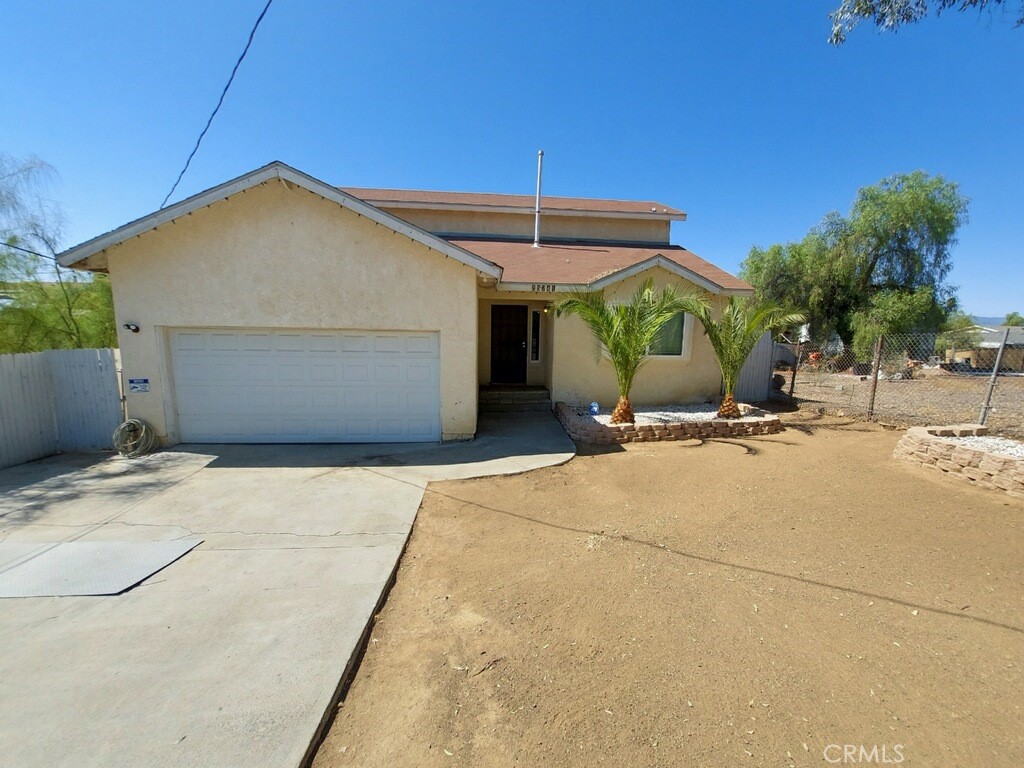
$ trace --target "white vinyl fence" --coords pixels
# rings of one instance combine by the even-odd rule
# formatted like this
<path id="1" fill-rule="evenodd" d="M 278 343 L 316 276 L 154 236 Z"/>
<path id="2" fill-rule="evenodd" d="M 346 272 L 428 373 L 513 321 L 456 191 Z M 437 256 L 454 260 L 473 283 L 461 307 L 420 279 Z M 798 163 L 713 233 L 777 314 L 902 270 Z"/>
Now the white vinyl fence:
<path id="1" fill-rule="evenodd" d="M 61 452 L 112 448 L 112 433 L 122 419 L 115 351 L 111 349 L 88 349 L 84 350 L 56 350 L 27 354 L 0 355 L 0 468 L 22 463 Z"/>
<path id="2" fill-rule="evenodd" d="M 774 346 L 771 334 L 766 332 L 752 351 L 741 370 L 735 393 L 735 398 L 738 402 L 749 403 L 763 402 L 769 400 L 773 370 L 773 350 Z"/>

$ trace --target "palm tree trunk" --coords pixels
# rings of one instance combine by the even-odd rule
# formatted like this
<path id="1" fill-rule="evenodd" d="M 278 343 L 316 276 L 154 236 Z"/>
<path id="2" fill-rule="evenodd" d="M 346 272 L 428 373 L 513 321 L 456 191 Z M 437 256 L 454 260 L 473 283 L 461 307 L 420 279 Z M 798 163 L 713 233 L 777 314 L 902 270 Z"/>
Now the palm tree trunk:
<path id="1" fill-rule="evenodd" d="M 614 424 L 629 423 L 633 423 L 635 418 L 628 396 L 620 395 L 616 405 L 611 416 L 610 423 Z"/>
<path id="2" fill-rule="evenodd" d="M 734 419 L 741 418 L 741 413 L 732 393 L 727 393 L 723 398 L 717 414 L 719 418 Z"/>

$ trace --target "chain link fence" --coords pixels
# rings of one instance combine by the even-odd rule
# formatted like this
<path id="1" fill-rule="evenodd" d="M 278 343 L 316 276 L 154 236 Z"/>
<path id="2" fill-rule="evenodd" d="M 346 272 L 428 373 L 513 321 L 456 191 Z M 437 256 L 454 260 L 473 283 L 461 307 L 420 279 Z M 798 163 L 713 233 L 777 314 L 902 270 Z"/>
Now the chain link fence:
<path id="1" fill-rule="evenodd" d="M 995 432 L 1024 438 L 1024 344 L 1006 344 L 1008 336 L 1000 332 L 1001 342 L 982 339 L 975 329 L 945 333 L 892 334 L 880 336 L 867 348 L 844 347 L 841 342 L 825 347 L 811 345 L 775 344 L 775 388 L 794 397 L 802 405 L 899 424 L 985 423 Z M 992 375 L 998 364 L 998 375 Z"/>

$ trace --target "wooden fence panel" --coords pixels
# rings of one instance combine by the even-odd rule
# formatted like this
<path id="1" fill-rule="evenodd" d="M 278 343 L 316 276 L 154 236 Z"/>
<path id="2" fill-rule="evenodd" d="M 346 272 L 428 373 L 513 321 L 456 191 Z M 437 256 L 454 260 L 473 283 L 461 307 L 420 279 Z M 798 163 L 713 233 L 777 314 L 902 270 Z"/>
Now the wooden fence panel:
<path id="1" fill-rule="evenodd" d="M 30 354 L 0 355 L 0 468 L 30 461 L 63 451 L 110 449 L 112 433 L 121 419 L 120 397 L 114 350 L 99 350 L 55 350 Z"/>

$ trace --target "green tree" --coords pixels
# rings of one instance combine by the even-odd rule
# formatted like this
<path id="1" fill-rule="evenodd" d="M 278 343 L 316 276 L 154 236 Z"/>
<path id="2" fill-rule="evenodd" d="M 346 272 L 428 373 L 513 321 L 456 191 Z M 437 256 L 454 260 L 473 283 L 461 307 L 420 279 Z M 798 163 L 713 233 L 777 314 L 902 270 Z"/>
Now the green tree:
<path id="1" fill-rule="evenodd" d="M 883 30 L 896 30 L 905 25 L 919 21 L 934 11 L 937 15 L 946 10 L 954 8 L 959 11 L 993 9 L 1007 4 L 1007 0 L 844 0 L 839 8 L 829 15 L 833 25 L 830 40 L 835 46 L 844 43 L 848 33 L 862 21 L 870 21 Z M 1016 23 L 1017 28 L 1024 25 L 1024 2 L 1021 2 Z"/>
<path id="2" fill-rule="evenodd" d="M 701 322 L 713 348 L 723 377 L 724 396 L 717 415 L 723 418 L 739 418 L 741 414 L 735 401 L 735 388 L 743 365 L 753 349 L 765 332 L 779 330 L 802 324 L 805 320 L 805 315 L 791 311 L 781 306 L 772 304 L 759 304 L 750 299 L 739 299 L 733 295 L 722 311 L 720 318 L 715 318 L 707 303 L 691 311 Z"/>
<path id="3" fill-rule="evenodd" d="M 1005 316 L 1003 324 L 1007 326 L 1019 327 L 1024 326 L 1024 317 L 1019 312 L 1013 311 Z"/>
<path id="4" fill-rule="evenodd" d="M 117 345 L 109 281 L 103 276 L 92 277 L 85 273 L 62 268 L 56 262 L 60 233 L 61 218 L 59 210 L 41 195 L 53 171 L 35 157 L 23 161 L 0 152 L 0 290 L 7 298 L 0 305 L 0 353 L 41 351 L 46 349 L 104 347 Z"/>
<path id="5" fill-rule="evenodd" d="M 850 235 L 858 255 L 858 289 L 863 293 L 879 290 L 913 291 L 924 286 L 931 287 L 937 300 L 946 300 L 954 292 L 945 281 L 951 269 L 951 249 L 955 245 L 957 229 L 967 222 L 968 200 L 959 193 L 958 185 L 939 176 L 930 176 L 921 170 L 910 173 L 891 176 L 872 186 L 859 190 L 850 215 Z"/>
<path id="6" fill-rule="evenodd" d="M 852 317 L 853 339 L 853 351 L 858 360 L 868 360 L 872 359 L 875 342 L 879 334 L 903 334 L 933 331 L 942 326 L 946 318 L 944 310 L 935 302 L 931 288 L 924 286 L 911 293 L 899 291 L 883 291 L 872 296 L 868 307 L 856 312 Z"/>
<path id="7" fill-rule="evenodd" d="M 877 184 L 859 190 L 848 218 L 833 211 L 800 242 L 774 245 L 766 249 L 753 247 L 741 268 L 741 275 L 756 288 L 760 301 L 805 308 L 814 340 L 823 344 L 835 332 L 847 344 L 854 342 L 854 316 L 871 309 L 873 298 L 879 294 L 913 294 L 923 288 L 934 304 L 928 315 L 938 323 L 956 307 L 955 289 L 946 282 L 952 265 L 951 254 L 958 228 L 967 220 L 967 199 L 960 195 L 957 184 L 919 172 L 890 176 Z M 892 299 L 881 299 L 875 315 L 890 308 Z M 907 308 L 917 305 L 908 298 Z"/>
<path id="8" fill-rule="evenodd" d="M 981 339 L 978 327 L 973 317 L 962 312 L 954 312 L 946 319 L 941 328 L 941 332 L 936 339 L 935 346 L 935 353 L 941 357 L 946 357 L 947 351 L 952 351 L 951 360 L 955 357 L 955 351 L 975 348 Z"/>
<path id="9" fill-rule="evenodd" d="M 760 299 L 784 306 L 799 307 L 803 309 L 815 339 L 824 342 L 835 333 L 845 339 L 851 339 L 850 318 L 860 304 L 856 287 L 857 262 L 850 248 L 849 223 L 837 213 L 831 213 L 799 242 L 776 244 L 764 249 L 754 246 L 742 265 L 741 274 L 756 289 Z"/>
<path id="10" fill-rule="evenodd" d="M 629 397 L 635 378 L 648 359 L 648 351 L 663 326 L 676 315 L 685 312 L 697 315 L 707 309 L 707 303 L 695 295 L 681 293 L 670 285 L 657 292 L 650 278 L 641 284 L 626 303 L 609 302 L 603 291 L 576 290 L 556 305 L 556 314 L 576 315 L 585 323 L 602 347 L 615 372 L 618 389 L 618 399 L 611 418 L 611 423 L 633 423 L 634 417 Z"/>

